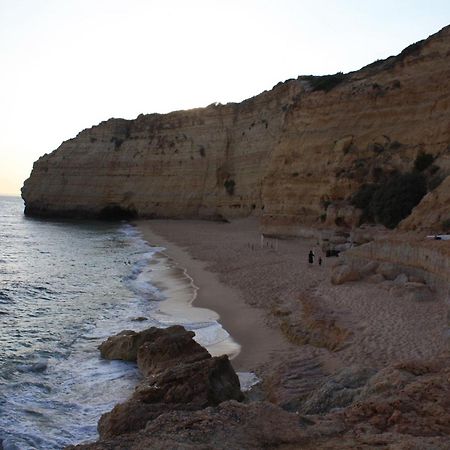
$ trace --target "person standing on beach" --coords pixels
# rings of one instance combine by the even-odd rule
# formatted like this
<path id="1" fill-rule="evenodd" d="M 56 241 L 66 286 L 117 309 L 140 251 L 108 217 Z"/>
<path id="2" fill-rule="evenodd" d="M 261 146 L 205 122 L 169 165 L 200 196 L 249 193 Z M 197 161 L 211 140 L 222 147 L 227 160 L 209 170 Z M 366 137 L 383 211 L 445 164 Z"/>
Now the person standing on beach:
<path id="1" fill-rule="evenodd" d="M 311 249 L 308 255 L 308 260 L 309 264 L 313 264 L 314 260 L 314 254 Z"/>
<path id="2" fill-rule="evenodd" d="M 319 256 L 318 261 L 319 266 L 323 265 L 322 264 L 322 258 L 323 257 Z"/>

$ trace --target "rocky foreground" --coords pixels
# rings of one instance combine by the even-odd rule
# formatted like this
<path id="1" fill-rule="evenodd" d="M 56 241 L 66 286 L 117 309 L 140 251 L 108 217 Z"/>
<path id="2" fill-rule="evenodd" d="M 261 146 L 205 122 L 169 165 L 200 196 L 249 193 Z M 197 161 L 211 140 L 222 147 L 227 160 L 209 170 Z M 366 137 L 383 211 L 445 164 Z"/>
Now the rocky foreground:
<path id="1" fill-rule="evenodd" d="M 103 357 L 137 362 L 144 376 L 130 399 L 102 416 L 99 422 L 100 439 L 96 443 L 67 447 L 71 449 L 259 449 L 263 448 L 348 449 L 388 448 L 393 449 L 448 449 L 450 445 L 450 358 L 437 358 L 432 361 L 414 361 L 395 364 L 380 370 L 354 366 L 343 369 L 328 378 L 305 396 L 294 411 L 288 412 L 277 405 L 263 401 L 251 401 L 242 394 L 237 377 L 226 356 L 212 358 L 207 351 L 193 340 L 193 334 L 178 325 L 165 329 L 151 328 L 139 333 L 124 331 L 104 342 L 99 349 Z"/>

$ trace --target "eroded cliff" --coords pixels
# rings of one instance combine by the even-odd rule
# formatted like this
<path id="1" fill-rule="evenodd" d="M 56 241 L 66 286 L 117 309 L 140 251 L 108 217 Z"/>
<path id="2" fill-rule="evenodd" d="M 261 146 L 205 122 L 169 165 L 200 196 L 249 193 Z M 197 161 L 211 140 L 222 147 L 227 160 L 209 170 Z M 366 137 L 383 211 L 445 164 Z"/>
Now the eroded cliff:
<path id="1" fill-rule="evenodd" d="M 260 215 L 266 231 L 296 234 L 302 225 L 310 225 L 325 220 L 327 205 L 345 202 L 364 182 L 377 180 L 382 174 L 411 170 L 417 153 L 425 152 L 435 156 L 436 174 L 440 181 L 448 175 L 450 131 L 450 26 L 426 40 L 408 47 L 398 56 L 374 63 L 356 72 L 334 77 L 301 77 L 281 83 L 271 90 L 238 104 L 217 105 L 162 115 L 158 114 L 142 115 L 134 120 L 112 119 L 84 131 L 35 163 L 31 176 L 25 183 L 22 192 L 28 215 L 95 216 L 119 213 L 144 217 L 197 217 L 206 218 Z M 431 226 L 427 221 L 429 197 L 415 211 L 414 227 Z M 442 212 L 436 220 L 441 221 L 448 208 L 448 198 Z"/>

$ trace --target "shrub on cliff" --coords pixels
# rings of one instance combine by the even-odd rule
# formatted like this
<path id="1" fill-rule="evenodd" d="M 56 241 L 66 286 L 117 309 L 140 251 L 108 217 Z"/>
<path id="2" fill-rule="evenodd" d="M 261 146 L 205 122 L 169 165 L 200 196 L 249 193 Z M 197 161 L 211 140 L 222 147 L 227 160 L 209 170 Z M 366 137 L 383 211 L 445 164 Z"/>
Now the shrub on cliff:
<path id="1" fill-rule="evenodd" d="M 330 75 L 318 76 L 306 76 L 302 78 L 307 80 L 310 84 L 313 91 L 323 91 L 328 92 L 345 80 L 347 78 L 347 74 L 343 74 L 342 72 L 338 72 L 338 73 Z"/>
<path id="2" fill-rule="evenodd" d="M 363 211 L 361 219 L 362 222 L 372 222 L 374 219 L 372 213 L 371 204 L 374 194 L 380 185 L 376 184 L 363 184 L 360 188 L 358 192 L 353 196 L 352 200 L 352 204 Z"/>
<path id="3" fill-rule="evenodd" d="M 450 219 L 447 219 L 442 222 L 442 228 L 444 232 L 450 232 Z"/>
<path id="4" fill-rule="evenodd" d="M 415 160 L 414 165 L 414 169 L 420 172 L 424 171 L 426 169 L 433 163 L 434 159 L 433 155 L 422 151 L 420 152 L 419 152 Z"/>
<path id="5" fill-rule="evenodd" d="M 412 209 L 417 205 L 426 193 L 426 181 L 424 176 L 417 172 L 398 174 L 392 175 L 383 183 L 363 185 L 360 189 L 353 197 L 352 204 L 363 210 L 362 220 L 365 221 L 380 223 L 389 228 L 395 228 L 399 222 L 410 214 Z"/>
<path id="6" fill-rule="evenodd" d="M 235 185 L 235 181 L 232 179 L 228 179 L 224 182 L 224 186 L 228 194 L 231 196 L 234 194 Z"/>

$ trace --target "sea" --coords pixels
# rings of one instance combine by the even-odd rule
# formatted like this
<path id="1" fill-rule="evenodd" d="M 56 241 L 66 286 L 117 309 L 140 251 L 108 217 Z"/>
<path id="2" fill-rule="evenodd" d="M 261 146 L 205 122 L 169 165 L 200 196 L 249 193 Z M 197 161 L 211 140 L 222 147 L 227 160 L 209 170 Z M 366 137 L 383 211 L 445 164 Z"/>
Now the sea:
<path id="1" fill-rule="evenodd" d="M 0 197 L 0 446 L 5 450 L 60 449 L 67 445 L 93 441 L 97 438 L 97 423 L 100 416 L 130 396 L 141 376 L 134 363 L 102 360 L 97 346 L 110 336 L 125 329 L 140 330 L 151 326 L 166 327 L 178 322 L 195 332 L 197 341 L 209 348 L 232 339 L 213 316 L 196 321 L 191 316 L 184 320 L 161 311 L 161 305 L 168 301 L 166 294 L 152 284 L 151 271 L 163 264 L 170 266 L 169 260 L 161 260 L 162 248 L 149 245 L 132 224 L 121 222 L 46 220 L 24 217 L 22 199 L 15 197 Z M 244 383 L 254 384 L 251 374 L 240 374 Z"/>

